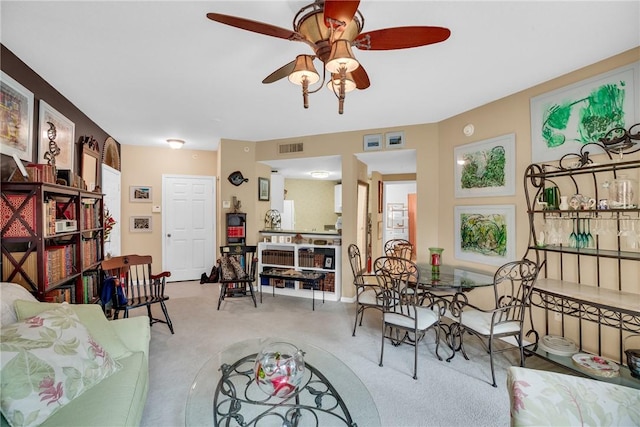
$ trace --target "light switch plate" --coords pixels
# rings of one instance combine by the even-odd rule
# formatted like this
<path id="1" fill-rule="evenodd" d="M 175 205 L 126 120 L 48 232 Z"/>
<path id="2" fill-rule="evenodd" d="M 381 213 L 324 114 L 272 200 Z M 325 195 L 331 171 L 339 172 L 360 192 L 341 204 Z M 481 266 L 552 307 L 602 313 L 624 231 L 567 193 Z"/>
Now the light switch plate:
<path id="1" fill-rule="evenodd" d="M 223 201 L 222 203 L 222 207 L 226 209 L 230 208 L 231 206 L 231 205 L 230 201 Z"/>
<path id="2" fill-rule="evenodd" d="M 161 206 L 159 205 L 154 205 L 152 208 L 152 212 L 155 213 L 160 213 L 161 211 Z"/>

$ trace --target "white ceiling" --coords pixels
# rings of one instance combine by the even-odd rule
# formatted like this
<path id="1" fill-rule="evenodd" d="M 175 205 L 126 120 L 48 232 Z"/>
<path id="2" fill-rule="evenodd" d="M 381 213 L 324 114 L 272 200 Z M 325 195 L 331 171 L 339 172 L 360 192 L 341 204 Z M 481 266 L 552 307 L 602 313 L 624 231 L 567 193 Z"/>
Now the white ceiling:
<path id="1" fill-rule="evenodd" d="M 265 77 L 300 54 L 312 52 L 306 44 L 279 39 L 222 25 L 205 18 L 209 11 L 247 18 L 290 29 L 293 16 L 306 1 L 1 1 L 1 42 L 123 145 L 165 146 L 167 137 L 186 139 L 185 149 L 215 150 L 221 138 L 256 141 L 299 136 L 437 122 L 640 45 L 640 1 L 397 1 L 361 0 L 360 9 L 365 18 L 365 31 L 398 26 L 421 25 L 445 26 L 453 33 L 444 43 L 410 49 L 389 51 L 353 51 L 370 76 L 371 88 L 347 94 L 344 115 L 337 115 L 337 99 L 325 88 L 310 96 L 310 109 L 303 109 L 301 89 L 284 79 L 267 86 L 260 83 Z"/>

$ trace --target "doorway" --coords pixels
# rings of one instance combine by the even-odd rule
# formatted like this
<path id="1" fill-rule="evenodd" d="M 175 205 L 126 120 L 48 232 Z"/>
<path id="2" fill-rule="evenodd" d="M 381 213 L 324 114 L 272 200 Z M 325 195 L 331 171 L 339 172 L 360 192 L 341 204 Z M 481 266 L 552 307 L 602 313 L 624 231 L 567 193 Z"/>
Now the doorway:
<path id="1" fill-rule="evenodd" d="M 170 281 L 198 280 L 203 272 L 209 273 L 215 262 L 216 222 L 215 207 L 216 177 L 207 176 L 162 175 L 162 189 L 163 193 L 162 206 L 163 259 L 164 270 L 171 271 Z"/>
<path id="2" fill-rule="evenodd" d="M 104 252 L 106 256 L 117 256 L 121 255 L 121 172 L 105 164 L 102 164 L 102 190 L 104 194 L 103 200 L 105 212 L 108 210 L 115 222 L 108 237 L 104 243 Z"/>
<path id="3" fill-rule="evenodd" d="M 392 181 L 388 182 L 384 182 L 383 237 L 383 244 L 389 240 L 394 239 L 405 239 L 411 241 L 410 239 L 415 237 L 415 230 L 410 229 L 415 226 L 416 212 L 413 210 L 416 204 L 415 199 L 411 201 L 411 194 L 415 194 L 417 186 L 415 181 Z M 416 241 L 413 241 L 414 247 L 414 253 L 417 253 Z M 413 212 L 409 212 L 411 206 Z"/>

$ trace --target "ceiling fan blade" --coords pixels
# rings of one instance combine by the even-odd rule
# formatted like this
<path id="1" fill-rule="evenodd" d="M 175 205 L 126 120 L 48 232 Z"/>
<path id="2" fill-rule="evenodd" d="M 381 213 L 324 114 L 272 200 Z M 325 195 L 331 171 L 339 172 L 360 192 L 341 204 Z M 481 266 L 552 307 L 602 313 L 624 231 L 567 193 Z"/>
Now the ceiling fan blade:
<path id="1" fill-rule="evenodd" d="M 289 63 L 281 67 L 273 72 L 262 81 L 263 84 L 267 84 L 272 83 L 286 77 L 293 72 L 295 66 L 296 60 L 294 60 Z"/>
<path id="2" fill-rule="evenodd" d="M 346 25 L 350 23 L 358 8 L 360 1 L 358 0 L 354 1 L 348 0 L 324 0 L 324 13 L 325 25 L 328 27 L 332 27 L 328 21 L 328 18 L 342 22 Z"/>
<path id="3" fill-rule="evenodd" d="M 207 18 L 227 25 L 246 30 L 274 37 L 291 40 L 303 40 L 303 37 L 297 32 L 272 25 L 260 22 L 238 17 L 216 13 L 207 13 Z"/>
<path id="4" fill-rule="evenodd" d="M 427 45 L 441 42 L 449 38 L 451 33 L 449 29 L 442 27 L 418 26 L 408 26 L 382 29 L 360 34 L 354 42 L 354 46 L 363 50 L 388 50 L 409 48 Z"/>
<path id="5" fill-rule="evenodd" d="M 361 63 L 360 66 L 351 72 L 351 76 L 356 84 L 356 88 L 360 90 L 368 88 L 370 84 L 369 78 Z"/>

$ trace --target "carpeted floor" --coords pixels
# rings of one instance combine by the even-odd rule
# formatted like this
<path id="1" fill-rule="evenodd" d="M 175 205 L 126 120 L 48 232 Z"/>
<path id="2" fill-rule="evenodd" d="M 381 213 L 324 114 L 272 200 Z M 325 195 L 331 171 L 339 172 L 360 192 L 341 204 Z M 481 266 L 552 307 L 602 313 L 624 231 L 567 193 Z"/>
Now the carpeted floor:
<path id="1" fill-rule="evenodd" d="M 459 354 L 449 363 L 437 360 L 433 332 L 419 344 L 418 380 L 412 379 L 413 347 L 406 345 L 396 347 L 385 345 L 384 367 L 378 366 L 381 328 L 378 313 L 370 311 L 353 337 L 354 304 L 316 301 L 316 310 L 312 312 L 310 299 L 264 295 L 264 302 L 255 309 L 249 298 L 227 299 L 217 312 L 218 285 L 193 282 L 175 282 L 167 285 L 170 298 L 167 304 L 176 335 L 171 335 L 165 324 L 155 324 L 152 328 L 150 351 L 150 390 L 142 422 L 143 426 L 183 426 L 186 401 L 192 381 L 203 364 L 212 356 L 228 345 L 249 338 L 276 336 L 312 344 L 332 353 L 352 369 L 369 390 L 376 404 L 382 426 L 505 426 L 509 424 L 509 401 L 505 383 L 507 366 L 518 363 L 517 351 L 500 354 L 496 358 L 498 388 L 492 388 L 489 358 L 472 336 L 468 341 L 467 350 L 471 360 L 467 361 Z M 450 350 L 441 346 L 440 354 L 446 357 Z M 146 315 L 141 310 L 130 315 Z"/>

